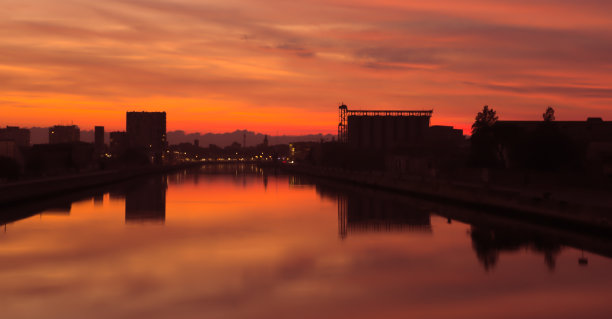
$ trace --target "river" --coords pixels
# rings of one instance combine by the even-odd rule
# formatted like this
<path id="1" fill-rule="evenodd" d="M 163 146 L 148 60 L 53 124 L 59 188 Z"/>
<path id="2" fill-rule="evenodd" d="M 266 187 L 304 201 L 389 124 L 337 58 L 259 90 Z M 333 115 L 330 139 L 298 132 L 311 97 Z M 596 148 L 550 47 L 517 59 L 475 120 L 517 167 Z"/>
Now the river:
<path id="1" fill-rule="evenodd" d="M 609 318 L 612 313 L 612 245 L 608 239 L 520 222 L 477 211 L 321 180 L 266 171 L 247 165 L 218 165 L 131 180 L 127 182 L 5 210 L 0 235 L 0 318 L 21 318 Z"/>

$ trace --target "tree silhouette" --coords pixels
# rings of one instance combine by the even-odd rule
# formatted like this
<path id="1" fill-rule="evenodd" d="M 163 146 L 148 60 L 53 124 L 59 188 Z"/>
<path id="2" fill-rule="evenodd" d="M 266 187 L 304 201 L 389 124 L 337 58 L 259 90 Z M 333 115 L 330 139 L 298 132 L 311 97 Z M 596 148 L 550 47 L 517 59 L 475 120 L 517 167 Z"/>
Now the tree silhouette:
<path id="1" fill-rule="evenodd" d="M 472 165 L 479 167 L 493 167 L 499 165 L 499 155 L 498 142 L 493 128 L 498 119 L 498 117 L 495 110 L 490 109 L 488 105 L 485 105 L 480 113 L 478 113 L 472 126 L 471 146 L 470 155 L 470 161 Z"/>
<path id="2" fill-rule="evenodd" d="M 554 116 L 555 111 L 554 110 L 550 105 L 542 115 L 545 122 L 551 122 L 555 120 L 555 114 Z"/>
<path id="3" fill-rule="evenodd" d="M 484 105 L 483 110 L 476 115 L 475 121 L 472 125 L 472 135 L 476 134 L 480 131 L 490 129 L 495 123 L 498 119 L 498 117 L 495 110 L 489 109 L 489 105 Z"/>

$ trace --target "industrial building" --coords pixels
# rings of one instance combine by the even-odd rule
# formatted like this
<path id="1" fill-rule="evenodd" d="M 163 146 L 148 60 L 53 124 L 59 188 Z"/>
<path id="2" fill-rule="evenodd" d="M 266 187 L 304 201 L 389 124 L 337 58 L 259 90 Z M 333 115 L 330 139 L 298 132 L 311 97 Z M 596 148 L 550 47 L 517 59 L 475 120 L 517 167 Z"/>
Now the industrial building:
<path id="1" fill-rule="evenodd" d="M 80 131 L 79 127 L 75 125 L 65 126 L 57 125 L 49 128 L 49 144 L 69 143 L 80 142 Z"/>
<path id="2" fill-rule="evenodd" d="M 433 110 L 348 110 L 347 106 L 343 104 L 339 107 L 340 115 L 340 122 L 338 126 L 338 140 L 356 149 L 395 149 L 421 145 L 425 142 Z"/>
<path id="3" fill-rule="evenodd" d="M 166 112 L 126 112 L 126 130 L 129 146 L 134 149 L 146 149 L 153 163 L 161 163 L 163 158 L 164 152 L 167 148 L 166 135 Z"/>

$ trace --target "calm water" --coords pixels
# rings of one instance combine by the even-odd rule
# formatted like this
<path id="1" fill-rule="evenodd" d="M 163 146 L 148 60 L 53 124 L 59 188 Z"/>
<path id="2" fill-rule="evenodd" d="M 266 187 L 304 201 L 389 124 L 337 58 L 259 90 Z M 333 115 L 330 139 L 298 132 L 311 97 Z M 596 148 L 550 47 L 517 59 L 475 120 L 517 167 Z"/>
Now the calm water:
<path id="1" fill-rule="evenodd" d="M 610 318 L 612 314 L 612 261 L 608 256 L 610 242 L 481 216 L 476 212 L 378 192 L 290 176 L 266 174 L 253 167 L 227 166 L 137 180 L 10 212 L 16 217 L 0 231 L 0 318 Z M 587 265 L 578 263 L 584 255 Z"/>

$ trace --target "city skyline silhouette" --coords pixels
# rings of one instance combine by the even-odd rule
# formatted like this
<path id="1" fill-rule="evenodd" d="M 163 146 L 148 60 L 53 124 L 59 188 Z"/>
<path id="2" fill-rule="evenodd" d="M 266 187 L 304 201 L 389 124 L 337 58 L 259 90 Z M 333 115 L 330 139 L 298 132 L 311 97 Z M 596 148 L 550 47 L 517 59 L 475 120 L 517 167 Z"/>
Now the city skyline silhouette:
<path id="1" fill-rule="evenodd" d="M 612 311 L 612 92 L 612 1 L 592 0 L 433 0 L 429 1 L 315 0 L 107 0 L 3 0 L 0 6 L 0 313 L 6 319 L 328 318 L 511 319 L 517 318 L 608 319 Z"/>

